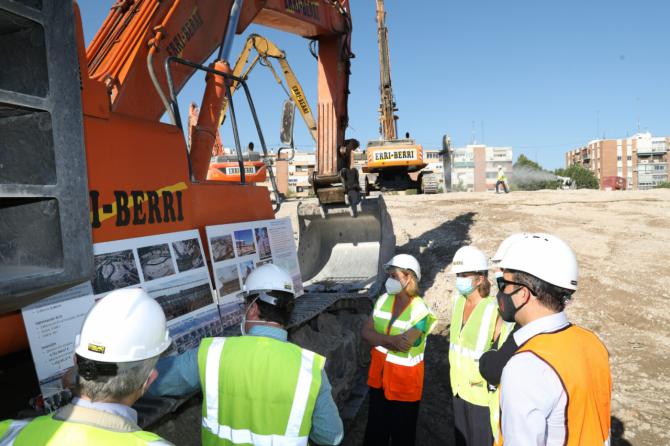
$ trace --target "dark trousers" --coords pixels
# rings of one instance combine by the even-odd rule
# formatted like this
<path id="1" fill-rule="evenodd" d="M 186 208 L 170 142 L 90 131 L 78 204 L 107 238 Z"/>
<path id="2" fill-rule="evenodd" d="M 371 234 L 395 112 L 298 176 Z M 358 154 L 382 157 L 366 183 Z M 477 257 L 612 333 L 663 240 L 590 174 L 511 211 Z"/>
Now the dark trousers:
<path id="1" fill-rule="evenodd" d="M 420 402 L 404 402 L 387 400 L 382 389 L 369 388 L 369 400 L 368 419 L 365 433 L 364 446 L 371 446 L 413 446 L 415 442 L 416 426 Z"/>
<path id="2" fill-rule="evenodd" d="M 499 186 L 502 185 L 505 193 L 508 193 L 508 189 L 506 183 L 506 182 L 498 180 L 496 184 L 496 193 L 499 193 Z"/>
<path id="3" fill-rule="evenodd" d="M 493 443 L 493 435 L 491 429 L 490 416 L 488 407 L 475 405 L 468 402 L 457 396 L 453 396 L 455 446 L 491 446 Z"/>

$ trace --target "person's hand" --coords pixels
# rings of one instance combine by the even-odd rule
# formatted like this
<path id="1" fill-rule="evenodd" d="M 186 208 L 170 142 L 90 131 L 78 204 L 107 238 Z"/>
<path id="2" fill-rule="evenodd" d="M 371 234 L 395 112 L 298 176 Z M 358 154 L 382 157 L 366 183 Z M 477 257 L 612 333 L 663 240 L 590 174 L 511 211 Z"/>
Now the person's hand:
<path id="1" fill-rule="evenodd" d="M 75 388 L 76 384 L 76 367 L 74 366 L 68 369 L 66 373 L 62 376 L 61 380 L 64 388 L 73 390 Z"/>
<path id="2" fill-rule="evenodd" d="M 396 335 L 391 337 L 391 343 L 394 347 L 393 350 L 401 352 L 407 352 L 411 348 L 411 344 L 407 337 L 407 333 L 402 333 L 404 334 Z"/>

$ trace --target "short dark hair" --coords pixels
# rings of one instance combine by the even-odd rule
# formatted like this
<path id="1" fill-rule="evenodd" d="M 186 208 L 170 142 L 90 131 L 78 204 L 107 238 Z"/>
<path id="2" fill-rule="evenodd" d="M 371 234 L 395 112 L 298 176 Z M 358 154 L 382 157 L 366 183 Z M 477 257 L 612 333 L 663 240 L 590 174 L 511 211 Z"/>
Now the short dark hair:
<path id="1" fill-rule="evenodd" d="M 571 290 L 556 286 L 525 272 L 519 271 L 512 271 L 515 282 L 526 285 L 537 298 L 541 305 L 556 312 L 563 311 L 567 302 L 571 297 L 573 291 Z"/>
<path id="2" fill-rule="evenodd" d="M 295 304 L 294 296 L 288 293 L 277 291 L 267 293 L 277 298 L 275 306 L 259 299 L 255 301 L 259 308 L 260 314 L 260 318 L 265 321 L 278 323 L 283 326 L 287 326 L 290 320 Z M 258 293 L 253 293 L 246 296 L 246 300 L 247 304 L 251 304 L 258 296 Z"/>

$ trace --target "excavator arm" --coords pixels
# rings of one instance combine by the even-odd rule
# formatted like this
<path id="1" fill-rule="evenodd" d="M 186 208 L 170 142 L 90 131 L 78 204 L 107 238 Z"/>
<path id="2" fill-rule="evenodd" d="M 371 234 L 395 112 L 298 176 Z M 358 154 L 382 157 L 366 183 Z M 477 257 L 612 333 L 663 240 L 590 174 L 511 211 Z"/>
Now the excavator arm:
<path id="1" fill-rule="evenodd" d="M 195 71 L 194 65 L 202 65 L 218 47 L 217 60 L 209 66 L 215 70 L 207 75 L 207 85 L 200 107 L 200 113 L 189 156 L 194 180 L 205 180 L 226 94 L 225 81 L 218 73 L 231 71 L 226 62 L 234 33 L 241 34 L 252 22 L 299 35 L 318 41 L 317 167 L 312 182 L 322 203 L 343 203 L 352 183 L 345 182 L 347 172 L 351 172 L 351 149 L 358 145 L 343 138 L 348 122 L 347 104 L 351 53 L 351 19 L 349 13 L 349 0 L 222 0 L 218 1 L 196 0 L 175 0 L 171 2 L 152 0 L 118 0 L 86 51 L 86 67 L 91 81 L 103 83 L 106 87 L 112 112 L 150 120 L 159 120 L 166 110 L 174 125 L 179 123 L 167 100 L 168 82 L 165 67 L 170 56 L 194 63 L 176 66 L 172 75 L 172 90 L 177 95 Z M 154 89 L 157 94 L 147 95 Z"/>
<path id="2" fill-rule="evenodd" d="M 310 106 L 306 99 L 304 92 L 295 74 L 287 60 L 285 52 L 281 50 L 270 40 L 257 34 L 251 34 L 247 39 L 245 45 L 240 54 L 232 71 L 234 76 L 246 80 L 253 68 L 259 64 L 268 68 L 277 82 L 296 105 L 313 139 L 317 142 L 317 132 L 316 123 Z M 284 86 L 281 78 L 272 64 L 271 59 L 275 59 L 279 61 L 288 89 Z M 225 98 L 222 111 L 221 124 L 225 120 L 228 104 Z M 231 84 L 231 94 L 239 88 L 239 82 L 234 80 Z M 257 53 L 249 64 L 252 48 Z"/>

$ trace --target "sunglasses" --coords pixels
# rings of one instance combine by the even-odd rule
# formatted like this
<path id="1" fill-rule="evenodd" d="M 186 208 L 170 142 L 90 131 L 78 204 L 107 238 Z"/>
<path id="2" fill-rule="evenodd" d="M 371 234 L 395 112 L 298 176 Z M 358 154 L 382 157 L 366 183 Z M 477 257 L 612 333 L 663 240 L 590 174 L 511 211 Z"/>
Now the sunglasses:
<path id="1" fill-rule="evenodd" d="M 516 285 L 519 287 L 510 293 L 505 294 L 514 294 L 524 287 L 528 289 L 533 295 L 537 296 L 537 294 L 527 285 L 523 283 L 512 281 L 507 280 L 502 277 L 498 277 L 497 279 L 498 290 L 503 291 L 507 285 Z"/>

